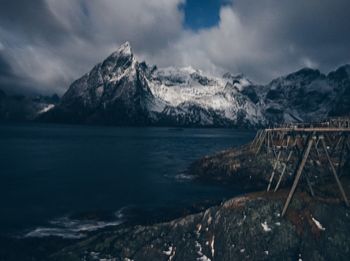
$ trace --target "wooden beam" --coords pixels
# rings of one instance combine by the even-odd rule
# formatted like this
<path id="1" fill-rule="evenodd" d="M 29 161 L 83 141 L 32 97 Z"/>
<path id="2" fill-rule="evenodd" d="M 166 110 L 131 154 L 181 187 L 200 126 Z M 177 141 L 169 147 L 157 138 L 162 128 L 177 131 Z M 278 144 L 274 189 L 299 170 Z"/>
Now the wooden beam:
<path id="1" fill-rule="evenodd" d="M 256 156 L 258 154 L 261 148 L 263 143 L 264 143 L 266 136 L 267 132 L 263 131 L 263 134 L 262 134 L 260 139 L 259 140 L 258 147 L 256 152 Z"/>
<path id="2" fill-rule="evenodd" d="M 291 158 L 293 151 L 292 149 L 289 153 L 285 163 L 283 163 L 283 169 L 281 173 L 278 181 L 275 187 L 274 191 L 275 193 L 278 189 L 280 185 L 282 179 L 286 170 L 287 166 L 288 163 Z"/>
<path id="3" fill-rule="evenodd" d="M 339 157 L 339 163 L 337 171 L 339 177 L 341 177 L 341 172 L 343 165 L 342 167 L 343 163 L 343 160 L 345 152 L 346 143 L 347 137 L 345 136 L 343 140 L 343 141 Z"/>
<path id="4" fill-rule="evenodd" d="M 278 181 L 275 187 L 274 192 L 275 192 L 277 191 L 281 181 L 283 177 L 287 166 L 285 162 L 283 165 L 283 169 L 280 176 Z"/>
<path id="5" fill-rule="evenodd" d="M 343 138 L 343 136 L 340 136 L 339 139 L 336 144 L 332 149 L 331 153 L 330 154 L 331 157 L 335 154 L 338 148 L 338 147 L 340 144 Z"/>
<path id="6" fill-rule="evenodd" d="M 277 168 L 277 164 L 278 164 L 281 153 L 281 149 L 278 154 L 277 158 L 274 165 L 272 173 L 270 177 L 269 183 L 267 189 L 267 191 L 269 191 L 274 177 L 276 168 Z"/>
<path id="7" fill-rule="evenodd" d="M 314 141 L 313 137 L 309 136 L 307 146 L 303 154 L 302 159 L 297 169 L 295 177 L 294 182 L 290 191 L 288 197 L 286 201 L 282 212 L 282 216 L 284 216 L 286 212 L 291 200 L 293 196 L 297 186 L 302 173 L 304 167 L 310 152 L 310 150 L 312 146 Z"/>
<path id="8" fill-rule="evenodd" d="M 342 196 L 347 206 L 349 206 L 349 203 L 342 185 L 337 175 L 336 171 L 332 162 L 329 155 L 326 144 L 325 143 L 324 139 L 322 139 L 321 142 L 327 158 L 330 166 L 331 168 L 331 170 L 336 181 Z"/>
<path id="9" fill-rule="evenodd" d="M 287 136 L 286 146 L 284 147 L 288 148 L 289 143 L 290 139 L 290 135 Z"/>
<path id="10" fill-rule="evenodd" d="M 309 176 L 306 172 L 305 174 L 305 178 L 307 182 L 308 187 L 310 191 L 312 197 L 315 197 L 315 195 L 314 191 L 312 187 L 312 185 L 310 181 Z"/>
<path id="11" fill-rule="evenodd" d="M 253 149 L 255 146 L 257 140 L 261 131 L 262 130 L 258 130 L 258 131 L 255 136 L 253 140 L 250 144 L 250 149 Z"/>

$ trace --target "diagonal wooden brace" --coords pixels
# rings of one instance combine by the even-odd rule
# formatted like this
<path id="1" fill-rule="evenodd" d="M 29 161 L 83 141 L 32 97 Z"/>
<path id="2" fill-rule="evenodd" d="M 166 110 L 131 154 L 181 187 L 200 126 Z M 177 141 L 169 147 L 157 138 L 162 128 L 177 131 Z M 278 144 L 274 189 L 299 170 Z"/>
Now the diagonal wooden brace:
<path id="1" fill-rule="evenodd" d="M 310 152 L 312 146 L 314 141 L 313 137 L 309 136 L 307 146 L 303 154 L 302 159 L 298 167 L 295 177 L 294 182 L 290 191 L 288 197 L 286 201 L 282 212 L 282 216 L 284 216 L 288 207 L 293 196 L 297 186 L 302 173 L 304 167 Z"/>
<path id="2" fill-rule="evenodd" d="M 334 166 L 330 158 L 324 139 L 322 139 L 321 142 L 327 158 L 331 168 L 331 170 L 336 181 L 342 196 L 344 200 L 346 205 L 349 207 L 349 202 L 346 196 L 345 192 L 341 183 L 338 177 Z"/>

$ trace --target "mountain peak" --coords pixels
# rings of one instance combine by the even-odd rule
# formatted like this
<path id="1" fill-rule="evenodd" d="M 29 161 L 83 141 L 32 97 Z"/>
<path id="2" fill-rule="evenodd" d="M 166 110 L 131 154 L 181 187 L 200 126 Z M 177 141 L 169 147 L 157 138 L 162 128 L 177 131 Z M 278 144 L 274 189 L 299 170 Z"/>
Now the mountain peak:
<path id="1" fill-rule="evenodd" d="M 350 64 L 345 64 L 341 66 L 335 71 L 345 70 L 343 71 L 346 71 L 350 76 Z"/>
<path id="2" fill-rule="evenodd" d="M 233 74 L 229 72 L 227 72 L 221 76 L 226 79 L 243 79 L 247 77 L 245 75 L 241 73 L 237 74 Z"/>
<path id="3" fill-rule="evenodd" d="M 341 66 L 337 69 L 336 70 L 329 73 L 328 76 L 330 78 L 334 80 L 350 79 L 350 64 L 346 64 L 342 66 Z"/>
<path id="4" fill-rule="evenodd" d="M 129 42 L 128 41 L 123 44 L 114 52 L 106 59 L 114 59 L 120 57 L 128 57 L 133 58 L 133 55 L 131 46 Z"/>
<path id="5" fill-rule="evenodd" d="M 285 77 L 288 80 L 294 80 L 297 78 L 307 78 L 311 80 L 316 79 L 316 78 L 324 76 L 318 69 L 308 68 L 309 67 L 305 67 L 293 73 L 289 74 Z"/>
<path id="6" fill-rule="evenodd" d="M 127 40 L 125 43 L 120 46 L 117 52 L 120 53 L 127 55 L 127 54 L 130 55 L 132 54 L 132 49 L 130 44 Z"/>
<path id="7" fill-rule="evenodd" d="M 111 70 L 111 68 L 118 69 L 118 67 L 123 67 L 124 69 L 132 65 L 136 60 L 132 52 L 131 46 L 129 42 L 126 42 L 123 44 L 105 60 L 103 61 L 103 65 L 107 65 Z"/>

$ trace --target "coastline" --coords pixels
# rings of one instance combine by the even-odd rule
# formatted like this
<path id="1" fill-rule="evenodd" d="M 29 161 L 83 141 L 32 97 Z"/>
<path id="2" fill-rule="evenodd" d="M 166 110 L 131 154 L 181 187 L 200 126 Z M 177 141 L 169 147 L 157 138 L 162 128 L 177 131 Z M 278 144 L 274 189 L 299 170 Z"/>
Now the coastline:
<path id="1" fill-rule="evenodd" d="M 60 251 L 51 257 L 55 260 L 234 260 L 248 259 L 253 260 L 332 260 L 346 260 L 349 254 L 350 237 L 346 232 L 350 230 L 350 211 L 342 202 L 336 192 L 336 185 L 332 183 L 323 186 L 317 191 L 320 196 L 312 198 L 308 193 L 299 190 L 295 195 L 286 216 L 282 218 L 280 214 L 285 200 L 288 194 L 288 189 L 283 189 L 291 183 L 288 178 L 283 181 L 282 189 L 275 193 L 260 191 L 266 188 L 271 168 L 271 163 L 265 155 L 258 157 L 249 152 L 247 145 L 236 149 L 231 149 L 205 157 L 193 163 L 189 169 L 189 173 L 194 174 L 196 182 L 218 182 L 230 186 L 239 186 L 254 192 L 248 193 L 223 202 L 218 206 L 214 206 L 196 214 L 189 215 L 169 222 L 143 226 L 141 225 L 107 230 L 94 235 Z M 342 180 L 346 192 L 350 194 L 350 180 L 348 176 L 343 176 Z"/>

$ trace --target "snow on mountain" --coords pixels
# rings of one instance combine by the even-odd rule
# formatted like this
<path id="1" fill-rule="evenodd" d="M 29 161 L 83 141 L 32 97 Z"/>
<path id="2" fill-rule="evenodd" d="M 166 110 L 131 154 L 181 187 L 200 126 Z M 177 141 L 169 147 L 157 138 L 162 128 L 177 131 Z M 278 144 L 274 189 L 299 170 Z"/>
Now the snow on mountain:
<path id="1" fill-rule="evenodd" d="M 343 85 L 341 81 L 332 79 L 335 74 L 333 71 L 328 75 L 323 74 L 318 70 L 308 68 L 304 68 L 296 72 L 274 80 L 266 86 L 266 93 L 262 98 L 263 110 L 265 111 L 265 115 L 269 122 L 314 121 L 318 121 L 330 116 L 342 116 L 350 113 L 349 100 L 338 101 L 340 97 L 349 97 L 350 81 L 349 74 L 343 74 L 340 79 L 345 82 Z M 335 113 L 332 113 L 337 105 L 343 106 L 347 106 L 348 109 L 344 109 Z"/>
<path id="2" fill-rule="evenodd" d="M 125 125 L 162 125 L 185 126 L 224 126 L 247 127 L 261 126 L 278 122 L 303 121 L 317 120 L 325 117 L 332 113 L 337 113 L 346 111 L 348 99 L 340 102 L 346 105 L 335 108 L 333 103 L 339 93 L 347 93 L 349 82 L 349 66 L 326 76 L 317 70 L 305 69 L 274 80 L 269 84 L 265 86 L 255 84 L 242 74 L 234 75 L 227 73 L 220 77 L 210 76 L 191 67 L 179 68 L 172 67 L 164 68 L 150 67 L 144 62 L 140 62 L 134 57 L 130 44 L 127 42 L 105 60 L 94 67 L 91 71 L 72 83 L 59 104 L 44 114 L 43 119 L 51 121 L 82 123 L 91 123 Z"/>
<path id="3" fill-rule="evenodd" d="M 249 124 L 257 124 L 262 117 L 257 107 L 239 91 L 250 81 L 241 78 L 241 82 L 235 82 L 230 79 L 211 77 L 206 76 L 200 71 L 189 68 L 167 68 L 155 71 L 152 76 L 152 80 L 148 82 L 153 96 L 160 100 L 168 106 L 185 108 L 185 106 L 194 105 L 207 110 L 211 109 L 222 117 L 234 122 L 237 120 L 237 113 L 241 108 L 249 112 L 247 120 Z"/>

